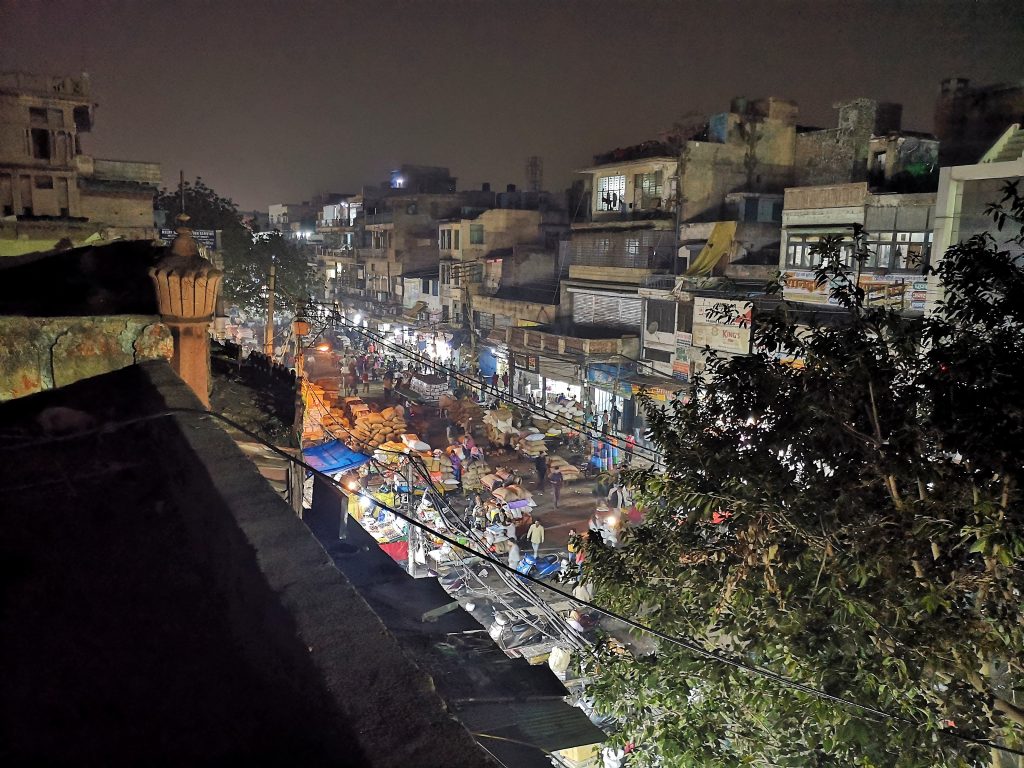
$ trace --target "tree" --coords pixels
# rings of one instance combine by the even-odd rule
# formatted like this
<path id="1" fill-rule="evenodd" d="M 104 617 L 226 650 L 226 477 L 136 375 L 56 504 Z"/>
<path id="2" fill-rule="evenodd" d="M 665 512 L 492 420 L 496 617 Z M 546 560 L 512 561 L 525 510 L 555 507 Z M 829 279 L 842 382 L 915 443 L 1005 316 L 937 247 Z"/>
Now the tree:
<path id="1" fill-rule="evenodd" d="M 636 763 L 664 766 L 982 766 L 993 760 L 986 740 L 1020 748 L 1024 716 L 1013 692 L 1022 679 L 1024 632 L 1019 600 L 1024 586 L 1024 503 L 1021 495 L 1024 449 L 1024 272 L 1012 254 L 986 234 L 951 248 L 933 272 L 946 294 L 935 315 L 924 319 L 870 304 L 841 259 L 838 239 L 823 242 L 818 280 L 839 304 L 839 316 L 805 319 L 787 303 L 754 317 L 755 354 L 712 361 L 687 402 L 674 402 L 667 414 L 648 408 L 651 435 L 665 453 L 665 472 L 637 471 L 629 477 L 647 511 L 644 525 L 625 532 L 619 550 L 588 540 L 586 570 L 600 602 L 731 661 L 763 669 L 831 695 L 883 711 L 879 716 L 664 642 L 642 658 L 604 653 L 584 662 L 598 704 L 622 721 L 618 741 L 636 743 Z M 1010 186 L 996 223 L 1020 222 L 1024 201 Z M 867 256 L 863 236 L 857 237 L 857 259 Z M 1024 227 L 1011 239 L 1024 244 Z"/>
<path id="2" fill-rule="evenodd" d="M 271 260 L 275 264 L 277 288 L 275 307 L 286 312 L 294 311 L 315 291 L 316 275 L 303 248 L 276 232 L 255 234 L 243 224 L 237 205 L 231 199 L 220 196 L 198 176 L 194 182 L 186 182 L 174 189 L 163 189 L 156 199 L 156 209 L 166 211 L 169 227 L 182 209 L 182 191 L 184 191 L 184 211 L 190 216 L 189 226 L 195 229 L 221 230 L 221 254 L 224 271 L 223 290 L 225 298 L 257 313 L 265 312 L 267 300 L 267 285 Z"/>

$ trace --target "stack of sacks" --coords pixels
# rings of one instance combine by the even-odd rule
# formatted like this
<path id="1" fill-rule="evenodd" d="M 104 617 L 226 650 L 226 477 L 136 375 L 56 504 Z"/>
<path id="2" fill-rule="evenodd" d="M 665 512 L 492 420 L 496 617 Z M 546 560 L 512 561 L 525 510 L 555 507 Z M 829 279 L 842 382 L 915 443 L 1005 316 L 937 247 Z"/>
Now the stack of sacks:
<path id="1" fill-rule="evenodd" d="M 438 451 L 433 453 L 425 452 L 421 454 L 424 463 L 434 484 L 438 485 L 447 489 L 452 489 L 458 484 L 455 479 L 453 467 L 450 457 Z"/>
<path id="2" fill-rule="evenodd" d="M 511 510 L 518 510 L 536 506 L 530 492 L 518 485 L 513 485 L 501 488 L 498 488 L 493 491 L 493 495 L 507 506 Z"/>
<path id="3" fill-rule="evenodd" d="M 518 442 L 517 448 L 529 457 L 534 458 L 538 456 L 546 455 L 548 451 L 547 447 L 543 439 L 536 439 L 532 440 L 528 439 L 524 436 Z"/>
<path id="4" fill-rule="evenodd" d="M 573 482 L 581 479 L 582 475 L 579 469 L 571 464 L 563 458 L 558 456 L 550 456 L 549 473 L 557 468 L 562 477 L 565 482 Z"/>
<path id="5" fill-rule="evenodd" d="M 513 413 L 507 409 L 502 408 L 492 411 L 488 411 L 483 420 L 486 435 L 490 443 L 495 446 L 507 447 L 513 445 L 520 432 L 512 426 Z"/>
<path id="6" fill-rule="evenodd" d="M 447 382 L 445 378 L 437 375 L 421 373 L 414 373 L 410 382 L 409 388 L 421 396 L 424 400 L 429 401 L 438 402 L 447 389 Z"/>
<path id="7" fill-rule="evenodd" d="M 462 475 L 462 481 L 464 489 L 471 490 L 490 489 L 496 486 L 488 485 L 484 478 L 490 475 L 490 468 L 483 462 L 479 461 L 475 461 L 467 465 L 463 464 Z"/>
<path id="8" fill-rule="evenodd" d="M 480 477 L 481 486 L 487 490 L 493 490 L 502 486 L 502 479 L 497 474 L 489 473 Z"/>
<path id="9" fill-rule="evenodd" d="M 323 425 L 324 421 L 329 421 L 329 413 L 328 404 L 325 398 L 323 389 L 317 385 L 303 382 L 303 391 L 305 406 L 303 417 L 303 433 L 302 438 L 304 442 L 320 442 L 325 438 Z"/>
<path id="10" fill-rule="evenodd" d="M 484 416 L 483 410 L 480 405 L 471 400 L 465 398 L 457 400 L 447 394 L 441 396 L 439 403 L 439 408 L 447 410 L 449 419 L 458 424 L 463 424 L 468 418 L 474 423 L 479 424 Z"/>
<path id="11" fill-rule="evenodd" d="M 398 439 L 404 432 L 407 427 L 404 417 L 404 411 L 399 407 L 384 409 L 381 413 L 364 412 L 357 416 L 351 431 L 349 446 L 355 450 L 365 451 L 371 448 L 375 448 L 386 442 Z"/>

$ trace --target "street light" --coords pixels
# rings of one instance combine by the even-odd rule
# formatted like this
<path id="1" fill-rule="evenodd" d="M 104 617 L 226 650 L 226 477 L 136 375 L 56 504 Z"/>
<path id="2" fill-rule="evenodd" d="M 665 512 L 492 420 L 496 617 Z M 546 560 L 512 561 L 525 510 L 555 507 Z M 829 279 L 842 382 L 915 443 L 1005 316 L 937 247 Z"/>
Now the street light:
<path id="1" fill-rule="evenodd" d="M 296 358 L 295 362 L 296 374 L 298 377 L 302 377 L 304 370 L 304 354 L 302 346 L 302 337 L 306 335 L 310 332 L 310 324 L 300 308 L 293 319 L 292 324 L 292 329 L 296 339 Z"/>

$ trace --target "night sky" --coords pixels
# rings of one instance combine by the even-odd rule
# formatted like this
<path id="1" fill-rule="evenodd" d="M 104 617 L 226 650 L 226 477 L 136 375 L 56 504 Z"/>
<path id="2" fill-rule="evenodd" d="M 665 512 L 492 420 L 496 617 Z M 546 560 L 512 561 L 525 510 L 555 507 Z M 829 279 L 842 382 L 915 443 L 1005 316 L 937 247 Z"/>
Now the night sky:
<path id="1" fill-rule="evenodd" d="M 966 76 L 977 84 L 1024 79 L 1024 2 L 806 0 L 799 2 L 734 2 L 723 0 L 645 2 L 548 0 L 288 3 L 96 2 L 0 0 L 0 69 L 90 74 L 98 108 L 95 130 L 83 147 L 94 156 L 161 162 L 166 180 L 174 183 L 179 167 L 250 209 L 307 199 L 317 191 L 358 191 L 362 184 L 376 184 L 402 162 L 450 166 L 461 186 L 524 184 L 526 156 L 542 156 L 547 189 L 562 190 L 595 153 L 644 141 L 687 115 L 725 111 L 732 96 L 776 95 L 797 100 L 803 124 L 832 126 L 834 100 L 863 96 L 904 103 L 904 128 L 929 131 L 937 85 L 947 76 Z"/>

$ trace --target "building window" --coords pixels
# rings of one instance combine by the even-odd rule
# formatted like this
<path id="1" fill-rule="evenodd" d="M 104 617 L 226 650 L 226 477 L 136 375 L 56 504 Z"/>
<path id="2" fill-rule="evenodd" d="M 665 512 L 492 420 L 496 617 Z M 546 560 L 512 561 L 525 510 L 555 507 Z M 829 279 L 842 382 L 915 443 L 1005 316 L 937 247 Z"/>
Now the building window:
<path id="1" fill-rule="evenodd" d="M 426 295 L 430 293 L 430 285 L 431 281 L 427 278 L 423 278 L 421 281 L 421 294 Z"/>
<path id="2" fill-rule="evenodd" d="M 461 232 L 460 229 L 454 229 L 454 241 L 453 250 L 460 250 L 460 236 Z"/>
<path id="3" fill-rule="evenodd" d="M 816 269 L 822 262 L 821 255 L 813 251 L 820 243 L 822 237 L 815 235 L 796 235 L 790 234 L 787 238 L 786 265 L 793 268 L 802 269 Z M 853 267 L 853 241 L 848 239 L 840 245 L 840 253 L 842 265 Z"/>
<path id="4" fill-rule="evenodd" d="M 439 296 L 439 290 L 438 281 L 433 280 L 430 281 L 431 289 L 431 295 L 435 297 Z"/>
<path id="5" fill-rule="evenodd" d="M 655 208 L 661 205 L 663 185 L 663 174 L 661 170 L 654 172 L 634 175 L 636 204 L 642 209 Z"/>
<path id="6" fill-rule="evenodd" d="M 677 304 L 676 325 L 677 332 L 682 333 L 692 333 L 693 307 L 693 303 L 680 303 Z"/>
<path id="7" fill-rule="evenodd" d="M 755 197 L 748 197 L 744 199 L 744 206 L 743 221 L 748 222 L 754 222 L 758 221 L 759 199 Z"/>
<path id="8" fill-rule="evenodd" d="M 625 190 L 625 181 L 626 177 L 623 175 L 600 177 L 598 181 L 598 211 L 618 211 L 620 207 L 620 203 L 624 202 Z"/>
<path id="9" fill-rule="evenodd" d="M 670 363 L 672 360 L 672 353 L 668 351 L 644 347 L 643 359 L 663 363 Z"/>
<path id="10" fill-rule="evenodd" d="M 919 271 L 928 261 L 930 255 L 931 239 L 931 232 L 890 232 L 869 233 L 867 244 L 869 254 L 864 267 L 897 271 Z"/>
<path id="11" fill-rule="evenodd" d="M 484 244 L 484 228 L 482 224 L 470 224 L 470 245 L 480 245 Z"/>
<path id="12" fill-rule="evenodd" d="M 671 334 L 675 332 L 675 322 L 678 303 L 671 301 L 648 300 L 646 308 L 646 326 L 649 333 L 667 333 Z"/>
<path id="13" fill-rule="evenodd" d="M 42 159 L 49 160 L 51 157 L 51 137 L 50 133 L 47 129 L 35 128 L 31 128 L 32 157 L 36 159 Z"/>
<path id="14" fill-rule="evenodd" d="M 52 176 L 34 176 L 34 185 L 36 189 L 52 190 L 54 187 Z"/>

